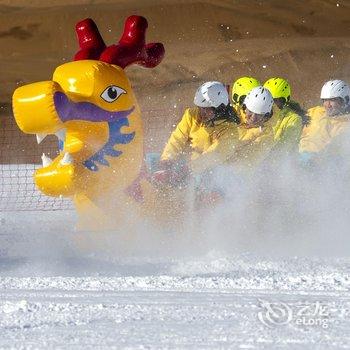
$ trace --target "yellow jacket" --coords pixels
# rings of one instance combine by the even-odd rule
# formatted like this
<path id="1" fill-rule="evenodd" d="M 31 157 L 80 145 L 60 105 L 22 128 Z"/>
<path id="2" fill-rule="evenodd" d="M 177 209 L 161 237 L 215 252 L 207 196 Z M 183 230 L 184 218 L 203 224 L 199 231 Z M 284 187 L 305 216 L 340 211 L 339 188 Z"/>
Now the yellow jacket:
<path id="1" fill-rule="evenodd" d="M 241 124 L 238 128 L 234 123 L 218 121 L 213 127 L 209 127 L 202 124 L 199 119 L 199 108 L 186 109 L 186 110 L 181 120 L 174 131 L 171 135 L 162 153 L 161 160 L 174 160 L 184 157 L 189 156 L 191 160 L 191 167 L 194 172 L 201 172 L 215 165 L 226 163 L 231 164 L 237 172 L 245 171 L 251 172 L 275 150 L 283 154 L 292 150 L 296 152 L 302 127 L 301 118 L 295 113 L 288 109 L 281 111 L 277 113 L 261 127 L 248 128 L 245 124 Z"/>
<path id="2" fill-rule="evenodd" d="M 275 161 L 288 155 L 298 152 L 298 145 L 302 129 L 302 118 L 288 107 L 285 107 L 281 110 L 275 110 L 272 117 L 261 127 L 248 128 L 244 123 L 239 126 L 239 137 L 240 143 L 236 148 L 236 156 L 237 166 L 243 170 L 253 170 L 265 160 L 270 162 Z"/>
<path id="3" fill-rule="evenodd" d="M 272 124 L 273 122 L 269 121 L 262 127 L 247 128 L 246 123 L 246 113 L 240 104 L 234 104 L 233 107 L 240 119 L 240 124 L 238 128 L 238 141 L 235 145 L 235 149 L 231 153 L 229 159 L 229 163 L 232 164 L 236 171 L 242 172 L 253 170 L 260 162 L 266 158 L 273 146 L 274 140 Z"/>
<path id="4" fill-rule="evenodd" d="M 268 156 L 274 145 L 274 137 L 273 128 L 270 121 L 268 121 L 261 127 L 248 128 L 245 124 L 240 125 L 238 129 L 239 135 L 239 142 L 234 153 L 231 158 L 231 161 L 234 165 L 237 171 L 241 172 L 252 171 L 264 161 Z"/>
<path id="5" fill-rule="evenodd" d="M 297 113 L 287 106 L 286 105 L 283 109 L 274 111 L 274 116 L 275 123 L 273 127 L 274 135 L 275 146 L 275 150 L 281 154 L 290 154 L 298 152 L 298 147 L 303 128 L 302 119 Z"/>
<path id="6" fill-rule="evenodd" d="M 272 125 L 274 134 L 274 140 L 276 144 L 281 150 L 285 151 L 290 152 L 290 151 L 297 152 L 303 126 L 302 123 L 302 118 L 294 111 L 290 107 L 286 106 L 281 110 L 274 106 L 273 116 L 267 125 Z M 246 115 L 244 110 L 240 106 L 236 107 L 236 111 L 239 116 L 241 120 L 241 123 L 243 126 L 246 120 Z"/>
<path id="7" fill-rule="evenodd" d="M 319 152 L 323 151 L 327 148 L 337 139 L 339 139 L 342 134 L 349 130 L 350 124 L 350 115 L 348 114 L 340 116 L 331 117 L 327 116 L 325 108 L 321 106 L 319 106 L 309 109 L 308 113 L 310 117 L 310 125 L 304 128 L 299 145 L 299 152 Z"/>
<path id="8" fill-rule="evenodd" d="M 238 104 L 234 104 L 233 107 L 236 112 L 236 113 L 240 119 L 240 123 L 243 124 L 246 122 L 246 116 L 245 111 L 242 107 L 242 106 Z"/>
<path id="9" fill-rule="evenodd" d="M 185 112 L 181 120 L 171 135 L 162 153 L 161 160 L 175 160 L 182 157 L 190 156 L 192 170 L 196 172 L 201 172 L 217 164 L 225 163 L 234 150 L 238 140 L 238 134 L 237 125 L 231 122 L 221 121 L 215 122 L 214 126 L 206 126 L 200 121 L 198 108 L 188 108 Z"/>

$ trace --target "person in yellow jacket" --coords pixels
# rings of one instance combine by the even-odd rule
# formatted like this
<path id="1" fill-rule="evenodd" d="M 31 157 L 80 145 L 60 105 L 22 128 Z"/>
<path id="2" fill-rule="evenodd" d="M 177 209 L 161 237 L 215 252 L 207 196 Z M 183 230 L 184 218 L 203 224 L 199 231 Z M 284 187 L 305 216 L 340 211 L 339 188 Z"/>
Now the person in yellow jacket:
<path id="1" fill-rule="evenodd" d="M 199 203 L 203 203 L 207 201 L 212 202 L 212 197 L 217 195 L 214 188 L 207 187 L 204 179 L 210 170 L 220 164 L 224 164 L 238 141 L 238 133 L 237 126 L 240 121 L 229 102 L 229 96 L 226 88 L 221 82 L 211 81 L 203 84 L 196 91 L 194 98 L 194 107 L 186 109 L 180 121 L 171 135 L 162 152 L 158 166 L 151 176 L 151 181 L 156 189 L 154 202 L 160 215 L 166 217 L 175 217 L 180 219 L 179 208 L 181 212 L 185 213 L 191 201 L 187 197 L 194 192 L 195 207 Z M 186 185 L 194 185 L 195 192 L 187 191 Z"/>
<path id="2" fill-rule="evenodd" d="M 174 168 L 179 168 L 184 162 L 189 164 L 192 171 L 199 173 L 218 164 L 224 163 L 231 153 L 238 139 L 238 133 L 237 126 L 239 119 L 232 108 L 229 104 L 229 97 L 225 86 L 219 82 L 214 81 L 205 83 L 198 88 L 194 98 L 194 103 L 195 107 L 186 109 L 182 118 L 176 128 L 172 133 L 161 155 L 160 170 L 157 175 L 166 175 L 168 169 L 171 173 Z"/>
<path id="3" fill-rule="evenodd" d="M 264 83 L 264 87 L 270 91 L 274 100 L 274 120 L 275 124 L 273 125 L 275 146 L 275 150 L 284 155 L 291 154 L 298 155 L 298 148 L 303 126 L 308 124 L 309 118 L 297 102 L 291 100 L 291 90 L 289 82 L 282 78 L 275 77 L 269 79 Z"/>
<path id="4" fill-rule="evenodd" d="M 265 87 L 259 86 L 254 88 L 248 93 L 243 102 L 242 107 L 246 116 L 245 122 L 241 123 L 238 129 L 239 144 L 238 142 L 235 152 L 231 156 L 230 161 L 234 168 L 239 173 L 246 174 L 253 173 L 269 155 L 274 146 L 274 134 L 271 120 L 273 115 L 272 107 L 274 102 L 271 94 Z"/>
<path id="5" fill-rule="evenodd" d="M 342 139 L 345 141 L 349 138 L 350 126 L 350 89 L 348 84 L 341 80 L 330 80 L 325 83 L 322 88 L 320 97 L 323 101 L 323 105 L 314 107 L 308 110 L 311 121 L 309 126 L 303 130 L 302 136 L 300 141 L 299 150 L 303 159 L 311 160 L 316 159 L 332 150 L 334 153 L 343 151 L 339 149 L 337 150 L 336 144 L 340 144 Z"/>
<path id="6" fill-rule="evenodd" d="M 257 87 L 261 85 L 259 81 L 255 78 L 246 76 L 238 79 L 233 83 L 231 93 L 232 104 L 237 114 L 240 118 L 243 123 L 245 122 L 245 114 L 243 106 L 244 100 L 247 95 L 252 89 Z"/>

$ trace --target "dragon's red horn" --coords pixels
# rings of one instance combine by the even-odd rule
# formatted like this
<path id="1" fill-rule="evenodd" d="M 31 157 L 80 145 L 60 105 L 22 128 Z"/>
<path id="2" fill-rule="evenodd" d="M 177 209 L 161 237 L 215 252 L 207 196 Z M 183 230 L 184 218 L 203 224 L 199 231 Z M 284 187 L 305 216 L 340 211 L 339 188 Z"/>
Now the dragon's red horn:
<path id="1" fill-rule="evenodd" d="M 98 60 L 102 52 L 105 50 L 106 46 L 101 36 L 95 23 L 92 19 L 88 18 L 81 21 L 76 24 L 76 32 L 78 37 L 80 49 L 75 55 L 74 60 L 94 59 Z"/>
<path id="2" fill-rule="evenodd" d="M 117 45 L 112 45 L 106 48 L 102 53 L 99 59 L 108 63 L 117 65 L 124 68 L 133 63 L 136 63 L 146 67 L 154 67 L 160 63 L 164 56 L 165 51 L 162 43 L 153 43 L 145 44 L 145 35 L 148 24 L 146 18 L 139 16 L 129 16 L 125 23 L 123 35 Z"/>

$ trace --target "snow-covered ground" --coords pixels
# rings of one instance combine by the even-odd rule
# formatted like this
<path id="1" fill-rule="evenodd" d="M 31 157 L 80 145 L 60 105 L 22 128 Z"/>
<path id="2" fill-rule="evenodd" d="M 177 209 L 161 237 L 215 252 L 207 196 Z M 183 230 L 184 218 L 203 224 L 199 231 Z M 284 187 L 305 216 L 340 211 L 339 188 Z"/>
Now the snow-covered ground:
<path id="1" fill-rule="evenodd" d="M 120 278 L 51 278 L 3 280 L 0 307 L 1 347 L 57 348 L 188 348 L 287 349 L 314 349 L 349 348 L 349 312 L 350 300 L 348 293 L 303 293 L 224 289 L 220 288 L 220 277 L 214 281 L 208 278 L 197 282 L 175 279 L 170 277 L 134 278 L 126 279 Z M 278 324 L 279 320 L 269 326 L 258 320 L 258 314 L 267 312 L 260 306 L 263 300 L 270 302 L 283 302 L 295 313 L 300 312 L 305 306 L 313 310 L 320 301 L 330 316 L 325 316 L 326 329 L 319 324 L 314 326 L 310 321 L 304 325 L 297 325 L 297 315 L 288 324 Z M 318 316 L 308 318 L 318 321 Z"/>
<path id="2" fill-rule="evenodd" d="M 75 232 L 68 229 L 75 217 L 69 212 L 55 212 L 38 217 L 37 227 L 42 227 L 41 221 L 60 222 L 60 230 L 53 225 L 51 232 L 44 229 L 32 232 L 22 215 L 22 224 L 29 228 L 20 230 L 13 223 L 1 237 L 3 253 L 0 263 L 0 348 L 75 348 L 192 349 L 197 348 L 272 349 L 329 349 L 350 348 L 350 259 L 345 258 L 291 257 L 283 256 L 271 258 L 255 253 L 233 253 L 223 250 L 210 249 L 205 253 L 192 254 L 176 251 L 171 256 L 150 250 L 144 253 L 131 249 L 126 252 L 126 245 L 116 248 L 117 254 L 87 251 L 80 247 Z M 2 223 L 4 228 L 11 219 L 9 215 Z M 33 216 L 26 219 L 34 223 Z"/>
<path id="3" fill-rule="evenodd" d="M 74 231 L 75 211 L 64 210 L 48 211 L 4 211 L 0 213 L 0 348 L 50 349 L 55 348 L 175 349 L 216 348 L 251 349 L 350 349 L 350 268 L 348 228 L 349 218 L 345 208 L 349 208 L 346 193 L 327 188 L 327 199 L 323 195 L 296 205 L 293 186 L 291 195 L 275 191 L 283 201 L 265 211 L 256 212 L 252 206 L 231 205 L 202 217 L 203 227 L 189 225 L 187 232 L 156 232 L 139 222 L 139 234 L 130 237 L 128 232 L 80 233 Z M 239 200 L 245 194 L 236 192 Z M 317 203 L 317 211 L 311 203 Z M 305 189 L 299 185 L 299 192 Z"/>

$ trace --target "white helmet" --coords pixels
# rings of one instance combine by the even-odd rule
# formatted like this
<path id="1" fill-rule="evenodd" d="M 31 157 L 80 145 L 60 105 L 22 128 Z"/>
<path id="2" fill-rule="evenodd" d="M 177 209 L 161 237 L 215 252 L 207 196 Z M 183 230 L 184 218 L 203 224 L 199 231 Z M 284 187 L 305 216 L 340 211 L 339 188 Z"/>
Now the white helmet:
<path id="1" fill-rule="evenodd" d="M 199 107 L 211 107 L 218 108 L 221 104 L 228 105 L 229 103 L 229 98 L 228 93 L 226 87 L 222 83 L 215 81 L 210 81 L 212 82 L 207 82 L 201 85 L 197 90 L 194 99 L 194 104 Z"/>
<path id="2" fill-rule="evenodd" d="M 268 113 L 271 113 L 273 104 L 274 102 L 273 98 L 269 90 L 261 86 L 254 88 L 247 94 L 247 95 L 244 101 L 245 106 L 252 112 L 257 114 L 261 114 L 264 115 Z"/>
<path id="3" fill-rule="evenodd" d="M 349 85 L 345 82 L 341 80 L 330 80 L 325 83 L 322 88 L 320 98 L 322 99 L 341 98 L 347 103 L 345 104 L 349 104 L 350 92 L 350 90 Z"/>

